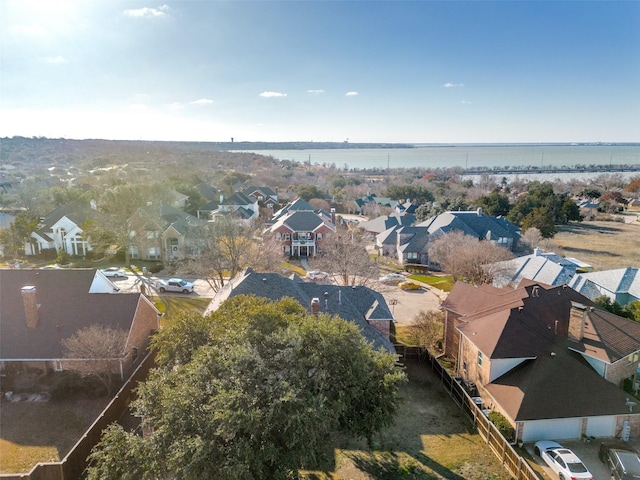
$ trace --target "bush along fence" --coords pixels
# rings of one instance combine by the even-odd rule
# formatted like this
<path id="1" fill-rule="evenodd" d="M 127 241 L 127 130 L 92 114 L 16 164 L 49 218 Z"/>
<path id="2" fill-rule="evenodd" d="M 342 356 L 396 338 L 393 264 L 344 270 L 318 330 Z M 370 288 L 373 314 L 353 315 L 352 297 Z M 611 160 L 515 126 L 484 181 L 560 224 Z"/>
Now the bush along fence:
<path id="1" fill-rule="evenodd" d="M 452 377 L 438 361 L 423 348 L 396 345 L 398 353 L 404 358 L 412 358 L 429 363 L 433 372 L 438 376 L 443 387 L 477 430 L 479 434 L 488 445 L 499 460 L 505 471 L 516 480 L 540 480 L 540 476 L 533 470 L 529 464 L 514 448 L 511 443 L 513 439 L 512 429 L 504 417 L 485 412 L 479 398 L 470 396 L 465 388 L 473 387 L 473 385 L 464 385 L 464 381 L 458 377 Z M 511 438 L 506 439 L 502 432 Z M 489 417 L 493 419 L 497 425 L 492 422 Z"/>
<path id="2" fill-rule="evenodd" d="M 0 474 L 0 480 L 76 480 L 82 477 L 87 467 L 87 458 L 93 447 L 99 442 L 102 432 L 109 424 L 119 421 L 126 412 L 134 394 L 134 390 L 140 382 L 147 378 L 149 370 L 154 366 L 155 356 L 154 351 L 149 351 L 127 381 L 108 405 L 66 456 L 59 462 L 38 463 L 29 473 L 15 474 Z"/>

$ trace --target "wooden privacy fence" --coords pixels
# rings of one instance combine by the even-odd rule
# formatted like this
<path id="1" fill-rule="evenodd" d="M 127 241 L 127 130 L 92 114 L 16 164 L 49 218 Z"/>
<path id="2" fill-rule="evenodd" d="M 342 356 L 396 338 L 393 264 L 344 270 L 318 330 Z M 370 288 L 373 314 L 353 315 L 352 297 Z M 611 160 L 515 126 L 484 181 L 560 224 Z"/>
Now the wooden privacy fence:
<path id="1" fill-rule="evenodd" d="M 443 387 L 466 416 L 477 429 L 478 433 L 485 441 L 496 456 L 505 470 L 516 480 L 540 480 L 540 476 L 534 471 L 526 460 L 522 457 L 518 453 L 499 431 L 495 425 L 491 422 L 481 409 L 466 392 L 462 384 L 449 374 L 436 358 L 432 356 L 424 349 L 416 347 L 407 347 L 403 345 L 395 345 L 402 358 L 410 358 L 424 360 L 430 364 L 432 371 L 439 377 Z"/>
<path id="2" fill-rule="evenodd" d="M 128 407 L 134 394 L 133 390 L 137 387 L 138 383 L 146 379 L 149 371 L 154 365 L 155 359 L 154 351 L 150 351 L 137 367 L 131 376 L 108 405 L 66 456 L 60 462 L 38 463 L 29 473 L 15 474 L 0 474 L 0 480 L 79 480 L 87 467 L 87 458 L 93 447 L 99 442 L 102 431 L 110 424 L 121 419 Z"/>

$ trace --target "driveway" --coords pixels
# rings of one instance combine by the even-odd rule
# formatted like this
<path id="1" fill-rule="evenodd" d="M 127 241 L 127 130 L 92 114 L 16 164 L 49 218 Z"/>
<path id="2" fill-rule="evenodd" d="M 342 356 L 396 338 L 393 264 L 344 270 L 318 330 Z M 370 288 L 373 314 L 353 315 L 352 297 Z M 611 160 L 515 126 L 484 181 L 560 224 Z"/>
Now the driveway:
<path id="1" fill-rule="evenodd" d="M 428 286 L 424 286 L 419 290 L 402 290 L 395 285 L 387 285 L 377 282 L 370 286 L 383 295 L 389 307 L 392 312 L 397 324 L 402 325 L 408 325 L 414 322 L 415 316 L 421 311 L 438 310 L 442 301 L 446 298 L 446 293 L 438 289 Z"/>
<path id="2" fill-rule="evenodd" d="M 155 286 L 158 279 L 169 280 L 170 276 L 142 275 L 130 274 L 125 278 L 109 278 L 120 290 L 120 292 L 139 292 L 142 284 L 144 284 L 148 294 L 161 295 L 177 295 L 181 296 L 185 294 L 179 293 L 166 292 L 161 294 L 157 290 Z M 214 293 L 208 282 L 205 280 L 187 277 L 180 277 L 194 284 L 194 295 L 213 299 Z"/>

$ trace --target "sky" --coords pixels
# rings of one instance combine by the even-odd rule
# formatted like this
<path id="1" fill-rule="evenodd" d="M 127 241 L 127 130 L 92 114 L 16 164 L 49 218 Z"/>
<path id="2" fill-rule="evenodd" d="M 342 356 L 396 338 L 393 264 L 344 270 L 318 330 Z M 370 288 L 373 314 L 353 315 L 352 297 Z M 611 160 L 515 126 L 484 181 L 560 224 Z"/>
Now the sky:
<path id="1" fill-rule="evenodd" d="M 195 141 L 298 141 L 447 143 L 538 142 L 640 142 L 640 1 L 352 1 L 38 0 L 0 0 L 0 137 L 43 136 L 48 138 Z"/>

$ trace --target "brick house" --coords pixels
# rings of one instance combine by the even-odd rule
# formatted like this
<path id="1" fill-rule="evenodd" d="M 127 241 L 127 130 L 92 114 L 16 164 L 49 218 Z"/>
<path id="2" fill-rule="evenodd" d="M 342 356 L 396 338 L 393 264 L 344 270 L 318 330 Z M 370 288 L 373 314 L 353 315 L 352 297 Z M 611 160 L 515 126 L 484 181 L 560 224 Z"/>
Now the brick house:
<path id="1" fill-rule="evenodd" d="M 445 354 L 455 360 L 455 372 L 464 380 L 475 383 L 486 405 L 504 415 L 516 429 L 517 439 L 527 441 L 546 439 L 574 439 L 583 436 L 607 437 L 619 435 L 626 421 L 633 436 L 640 434 L 640 413 L 628 402 L 629 396 L 621 387 L 625 379 L 634 380 L 639 366 L 640 338 L 640 324 L 599 309 L 588 299 L 566 286 L 556 287 L 524 280 L 516 289 L 495 287 L 484 285 L 477 287 L 458 282 L 442 305 L 445 312 Z"/>
<path id="2" fill-rule="evenodd" d="M 38 371 L 42 373 L 65 370 L 69 360 L 65 359 L 61 341 L 72 336 L 79 330 L 95 324 L 128 331 L 127 344 L 120 358 L 114 359 L 119 366 L 118 372 L 123 377 L 138 358 L 142 358 L 148 346 L 150 335 L 159 328 L 159 311 L 142 293 L 120 293 L 111 281 L 95 269 L 41 270 L 25 269 L 15 270 L 1 269 L 0 274 L 0 290 L 2 294 L 0 305 L 0 370 L 12 368 L 18 371 Z"/>

